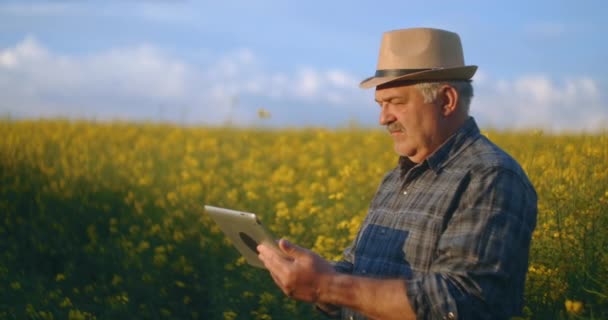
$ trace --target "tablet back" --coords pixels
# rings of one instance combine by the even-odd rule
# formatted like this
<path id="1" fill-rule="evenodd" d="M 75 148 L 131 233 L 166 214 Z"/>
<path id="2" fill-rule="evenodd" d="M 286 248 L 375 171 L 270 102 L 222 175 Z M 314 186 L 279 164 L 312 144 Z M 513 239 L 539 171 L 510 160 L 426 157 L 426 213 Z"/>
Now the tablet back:
<path id="1" fill-rule="evenodd" d="M 205 205 L 205 210 L 210 217 L 217 223 L 220 228 L 231 241 L 236 248 L 245 258 L 248 263 L 259 268 L 265 268 L 263 264 L 258 258 L 257 245 L 261 243 L 269 244 L 278 248 L 274 238 L 270 232 L 265 228 L 254 213 L 245 212 Z"/>

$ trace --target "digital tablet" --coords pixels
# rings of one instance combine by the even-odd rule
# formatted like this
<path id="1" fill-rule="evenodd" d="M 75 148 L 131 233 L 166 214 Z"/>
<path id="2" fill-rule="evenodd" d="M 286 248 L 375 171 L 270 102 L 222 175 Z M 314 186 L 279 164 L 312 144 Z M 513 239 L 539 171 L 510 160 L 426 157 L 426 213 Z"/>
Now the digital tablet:
<path id="1" fill-rule="evenodd" d="M 264 227 L 258 217 L 253 213 L 240 211 L 206 205 L 204 207 L 208 215 L 217 223 L 220 228 L 231 241 L 236 248 L 243 256 L 250 265 L 261 268 L 265 268 L 264 264 L 258 259 L 257 245 L 261 243 L 267 244 L 275 248 L 280 252 L 276 240 L 272 235 L 269 230 Z"/>

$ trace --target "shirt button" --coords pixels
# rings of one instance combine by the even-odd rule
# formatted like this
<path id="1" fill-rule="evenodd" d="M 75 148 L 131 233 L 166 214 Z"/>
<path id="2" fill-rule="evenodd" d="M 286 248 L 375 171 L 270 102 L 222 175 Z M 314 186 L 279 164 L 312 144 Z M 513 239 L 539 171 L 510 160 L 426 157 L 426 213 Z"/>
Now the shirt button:
<path id="1" fill-rule="evenodd" d="M 453 312 L 449 312 L 445 318 L 443 319 L 451 320 L 455 320 L 456 318 Z"/>
<path id="2" fill-rule="evenodd" d="M 407 191 L 403 191 L 403 194 L 406 195 L 407 195 Z"/>
<path id="3" fill-rule="evenodd" d="M 354 320 L 354 317 L 351 315 L 349 318 L 349 320 Z"/>

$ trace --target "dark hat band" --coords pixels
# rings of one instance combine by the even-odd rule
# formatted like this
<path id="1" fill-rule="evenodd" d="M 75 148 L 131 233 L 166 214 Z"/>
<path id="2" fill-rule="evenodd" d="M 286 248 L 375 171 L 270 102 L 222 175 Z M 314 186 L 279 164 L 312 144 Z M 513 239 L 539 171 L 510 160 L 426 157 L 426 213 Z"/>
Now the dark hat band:
<path id="1" fill-rule="evenodd" d="M 397 77 L 407 75 L 413 73 L 431 70 L 435 70 L 434 69 L 428 68 L 425 68 L 421 69 L 388 69 L 376 70 L 375 75 L 375 77 Z"/>

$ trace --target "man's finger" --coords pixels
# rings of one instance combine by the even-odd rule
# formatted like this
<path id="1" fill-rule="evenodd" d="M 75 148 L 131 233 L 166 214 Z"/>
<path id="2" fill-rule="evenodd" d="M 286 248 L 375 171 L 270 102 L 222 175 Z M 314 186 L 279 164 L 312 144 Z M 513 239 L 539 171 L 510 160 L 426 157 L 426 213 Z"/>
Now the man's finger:
<path id="1" fill-rule="evenodd" d="M 288 267 L 282 264 L 268 263 L 266 266 L 270 272 L 269 272 L 272 278 L 276 284 L 287 297 L 293 297 L 296 288 L 289 287 L 284 282 L 287 278 L 286 274 Z"/>
<path id="2" fill-rule="evenodd" d="M 288 260 L 292 260 L 285 256 L 285 255 L 282 249 L 277 249 L 276 247 L 261 243 L 256 248 L 257 252 L 258 250 L 258 255 L 263 255 L 267 256 L 280 254 L 279 255 L 282 257 L 287 259 Z"/>
<path id="3" fill-rule="evenodd" d="M 279 247 L 282 251 L 290 256 L 297 256 L 303 253 L 305 251 L 304 250 L 296 245 L 292 244 L 292 243 L 285 239 L 280 239 L 279 244 L 278 242 Z"/>
<path id="4" fill-rule="evenodd" d="M 281 255 L 276 252 L 276 250 L 271 249 L 264 245 L 260 245 L 262 246 L 258 246 L 260 254 L 258 256 L 260 259 L 271 273 L 275 277 L 282 279 L 286 277 L 288 272 L 289 265 L 292 261 L 291 259 L 282 257 Z"/>
<path id="5" fill-rule="evenodd" d="M 256 248 L 258 252 L 260 255 L 268 252 L 271 249 L 265 244 L 258 244 L 258 246 Z"/>
<path id="6" fill-rule="evenodd" d="M 288 262 L 282 259 L 282 258 L 275 254 L 266 261 L 265 263 L 268 269 L 271 270 L 274 275 L 282 279 L 284 279 L 285 278 L 289 267 L 287 264 Z"/>

